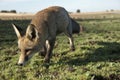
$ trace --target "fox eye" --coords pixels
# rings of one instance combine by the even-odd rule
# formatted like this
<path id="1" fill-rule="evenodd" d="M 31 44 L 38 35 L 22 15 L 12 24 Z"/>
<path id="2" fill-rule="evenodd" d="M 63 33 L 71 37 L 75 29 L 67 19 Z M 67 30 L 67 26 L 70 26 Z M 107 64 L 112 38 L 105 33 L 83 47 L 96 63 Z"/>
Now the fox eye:
<path id="1" fill-rule="evenodd" d="M 21 51 L 20 47 L 19 49 L 18 47 L 17 51 Z"/>
<path id="2" fill-rule="evenodd" d="M 27 52 L 31 50 L 32 49 L 26 49 L 25 52 Z"/>

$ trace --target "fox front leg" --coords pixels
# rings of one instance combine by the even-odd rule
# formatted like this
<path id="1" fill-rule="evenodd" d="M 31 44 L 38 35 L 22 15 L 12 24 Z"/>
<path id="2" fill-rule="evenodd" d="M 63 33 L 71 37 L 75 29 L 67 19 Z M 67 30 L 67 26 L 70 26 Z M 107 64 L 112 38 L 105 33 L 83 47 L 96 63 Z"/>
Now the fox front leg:
<path id="1" fill-rule="evenodd" d="M 45 58 L 45 63 L 49 63 L 50 61 L 51 56 L 52 58 L 52 52 L 54 47 L 55 41 L 55 37 L 54 39 L 48 40 L 47 39 L 46 44 L 47 50 Z"/>

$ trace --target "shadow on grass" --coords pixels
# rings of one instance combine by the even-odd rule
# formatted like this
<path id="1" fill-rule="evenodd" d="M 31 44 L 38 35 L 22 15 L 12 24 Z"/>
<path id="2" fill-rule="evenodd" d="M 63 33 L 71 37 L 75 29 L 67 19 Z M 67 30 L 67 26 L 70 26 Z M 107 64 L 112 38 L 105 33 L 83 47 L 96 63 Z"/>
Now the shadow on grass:
<path id="1" fill-rule="evenodd" d="M 99 45 L 102 45 L 104 47 L 100 47 L 95 50 L 89 51 L 93 53 L 84 53 L 86 54 L 84 58 L 81 58 L 80 55 L 76 55 L 72 57 L 67 57 L 67 56 L 60 59 L 58 63 L 61 63 L 59 62 L 70 65 L 72 66 L 73 65 L 79 66 L 82 65 L 85 65 L 89 63 L 90 62 L 98 62 L 103 61 L 116 62 L 120 62 L 120 43 L 114 42 L 95 42 Z"/>
<path id="2" fill-rule="evenodd" d="M 103 61 L 107 62 L 105 61 L 114 62 L 120 62 L 120 43 L 114 42 L 96 42 L 98 46 L 99 45 L 103 46 L 104 47 L 100 47 L 96 49 L 89 49 L 91 53 L 85 53 L 85 57 L 83 58 L 79 57 L 82 55 L 78 55 L 80 54 L 70 57 L 72 56 L 65 56 L 67 53 L 66 54 L 63 52 L 65 55 L 62 57 L 61 58 L 57 64 L 69 65 L 68 71 L 73 72 L 76 70 L 72 67 L 73 65 L 77 66 L 86 65 L 91 62 L 99 62 Z M 113 74 L 115 73 L 111 74 L 107 77 L 100 75 L 94 74 L 90 76 L 94 76 L 93 80 L 120 80 L 120 75 L 118 74 Z M 86 68 L 83 70 L 87 70 Z M 63 66 L 58 66 L 61 67 Z"/>

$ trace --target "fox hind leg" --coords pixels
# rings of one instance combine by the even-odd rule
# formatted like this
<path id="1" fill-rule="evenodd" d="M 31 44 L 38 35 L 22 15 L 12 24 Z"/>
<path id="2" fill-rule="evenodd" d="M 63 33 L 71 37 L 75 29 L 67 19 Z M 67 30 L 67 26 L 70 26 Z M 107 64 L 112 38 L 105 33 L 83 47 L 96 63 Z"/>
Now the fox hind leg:
<path id="1" fill-rule="evenodd" d="M 74 51 L 75 50 L 74 41 L 72 35 L 72 25 L 70 21 L 69 25 L 66 30 L 65 33 L 69 40 L 71 51 Z"/>
<path id="2" fill-rule="evenodd" d="M 68 37 L 70 44 L 71 51 L 74 51 L 75 50 L 73 38 L 71 34 L 69 35 L 68 36 Z"/>

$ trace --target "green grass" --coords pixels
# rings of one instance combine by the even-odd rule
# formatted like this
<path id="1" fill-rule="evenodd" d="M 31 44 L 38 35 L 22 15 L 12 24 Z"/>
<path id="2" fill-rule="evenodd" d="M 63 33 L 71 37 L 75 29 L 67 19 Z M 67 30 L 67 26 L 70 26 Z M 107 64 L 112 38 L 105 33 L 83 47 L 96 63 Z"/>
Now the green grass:
<path id="1" fill-rule="evenodd" d="M 49 69 L 46 69 L 46 64 L 43 63 L 44 59 L 44 58 L 36 54 L 25 66 L 21 67 L 16 64 L 18 60 L 20 54 L 17 50 L 17 38 L 15 33 L 11 25 L 11 23 L 15 23 L 25 29 L 27 25 L 28 25 L 30 21 L 25 20 L 21 21 L 20 20 L 12 21 L 0 21 L 0 80 L 120 80 L 120 20 L 116 19 L 118 20 L 99 20 L 101 21 L 95 20 L 83 21 L 79 22 L 84 26 L 84 32 L 78 35 L 73 35 L 76 49 L 73 53 L 69 50 L 69 46 L 67 37 L 62 34 L 58 36 L 57 37 L 57 46 L 55 46 L 51 60 L 50 64 Z M 24 29 L 23 34 L 25 31 Z"/>

